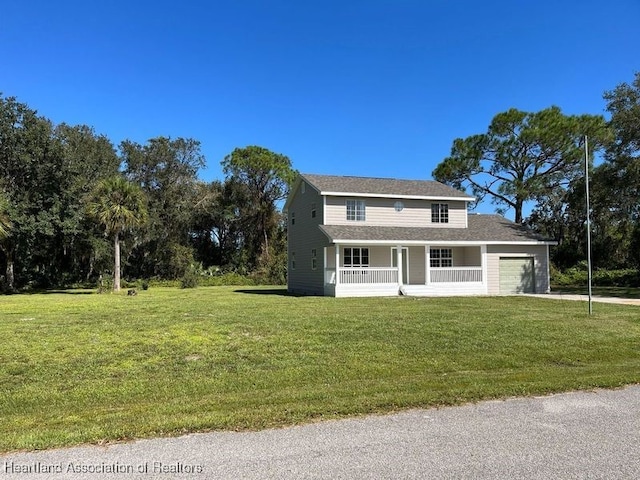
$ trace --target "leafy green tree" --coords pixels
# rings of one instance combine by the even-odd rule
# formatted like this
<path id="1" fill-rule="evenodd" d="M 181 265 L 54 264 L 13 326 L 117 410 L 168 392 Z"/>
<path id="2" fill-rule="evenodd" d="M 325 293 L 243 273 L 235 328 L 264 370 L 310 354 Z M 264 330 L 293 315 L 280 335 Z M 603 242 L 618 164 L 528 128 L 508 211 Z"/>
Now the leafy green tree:
<path id="1" fill-rule="evenodd" d="M 65 174 L 59 150 L 53 138 L 51 121 L 37 115 L 36 111 L 12 97 L 4 98 L 0 97 L 0 177 L 2 181 L 2 187 L 9 201 L 9 215 L 13 223 L 12 235 L 4 240 L 0 246 L 4 255 L 7 289 L 14 290 L 17 276 L 21 282 L 48 275 L 51 269 L 48 249 L 55 235 L 60 209 L 59 183 Z"/>
<path id="2" fill-rule="evenodd" d="M 601 147 L 610 137 L 603 116 L 588 115 L 570 116 L 563 114 L 559 108 L 554 106 L 538 112 L 532 113 L 511 109 L 494 117 L 486 133 L 454 140 L 451 155 L 439 164 L 433 172 L 433 176 L 439 181 L 461 189 L 469 189 L 480 201 L 488 195 L 501 213 L 512 207 L 515 212 L 515 221 L 520 224 L 523 220 L 523 207 L 527 201 L 537 201 L 554 194 L 558 188 L 565 189 L 581 172 L 584 155 L 582 143 L 585 134 L 589 136 L 592 152 Z"/>
<path id="3" fill-rule="evenodd" d="M 604 98 L 607 103 L 607 109 L 611 116 L 610 125 L 615 134 L 615 140 L 606 151 L 606 162 L 602 168 L 602 175 L 607 183 L 607 199 L 608 213 L 611 218 L 611 222 L 616 225 L 621 232 L 625 232 L 627 236 L 627 249 L 629 253 L 629 262 L 640 268 L 640 255 L 637 248 L 640 243 L 640 72 L 637 72 L 632 83 L 622 83 L 613 90 L 604 93 Z"/>
<path id="4" fill-rule="evenodd" d="M 119 176 L 100 181 L 96 186 L 87 207 L 88 214 L 96 219 L 105 229 L 107 234 L 113 236 L 114 248 L 114 291 L 119 291 L 121 271 L 120 258 L 120 245 L 121 235 L 129 229 L 144 224 L 147 218 L 144 194 L 140 188 Z"/>
<path id="5" fill-rule="evenodd" d="M 137 276 L 158 276 L 168 278 L 180 278 L 184 273 L 182 266 L 188 264 L 194 253 L 184 249 L 192 249 L 190 233 L 193 209 L 198 200 L 196 196 L 197 176 L 199 169 L 205 165 L 205 160 L 200 150 L 200 143 L 192 139 L 158 137 L 150 140 L 144 145 L 129 141 L 122 142 L 120 146 L 121 160 L 125 167 L 125 175 L 132 182 L 140 186 L 149 200 L 149 221 L 145 227 L 142 241 L 132 252 L 131 257 L 136 267 L 134 271 Z"/>
<path id="6" fill-rule="evenodd" d="M 98 271 L 102 269 L 99 265 L 103 259 L 99 253 L 108 249 L 109 245 L 93 221 L 87 217 L 84 202 L 89 194 L 100 180 L 111 178 L 119 174 L 120 161 L 110 140 L 103 135 L 99 135 L 91 128 L 84 125 L 72 126 L 61 124 L 54 128 L 54 137 L 59 146 L 65 174 L 59 182 L 60 211 L 56 236 L 50 255 L 56 271 L 64 272 L 67 278 L 73 281 L 88 280 Z"/>
<path id="7" fill-rule="evenodd" d="M 237 148 L 221 162 L 227 181 L 232 183 L 239 219 L 241 223 L 243 249 L 246 256 L 247 266 L 251 269 L 269 264 L 273 251 L 272 239 L 277 236 L 279 225 L 279 212 L 280 204 L 287 196 L 296 174 L 288 157 L 258 146 L 250 146 L 243 148 Z"/>
<path id="8" fill-rule="evenodd" d="M 218 266 L 235 271 L 239 267 L 237 255 L 239 248 L 239 241 L 241 237 L 239 227 L 239 210 L 234 192 L 234 183 L 229 181 L 223 182 L 216 180 L 209 183 L 202 182 L 197 185 L 196 192 L 197 200 L 193 210 L 191 233 L 192 233 L 192 242 L 197 258 L 205 267 Z"/>

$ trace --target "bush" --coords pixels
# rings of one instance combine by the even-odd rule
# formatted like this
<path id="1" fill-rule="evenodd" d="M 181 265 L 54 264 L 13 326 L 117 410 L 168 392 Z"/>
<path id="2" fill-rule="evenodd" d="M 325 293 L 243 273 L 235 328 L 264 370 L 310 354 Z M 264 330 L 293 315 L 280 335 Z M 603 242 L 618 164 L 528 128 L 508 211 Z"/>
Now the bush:
<path id="1" fill-rule="evenodd" d="M 112 275 L 108 273 L 104 274 L 101 274 L 98 279 L 97 284 L 97 291 L 99 294 L 106 293 L 110 293 L 113 291 L 114 283 Z"/>
<path id="2" fill-rule="evenodd" d="M 193 264 L 189 266 L 180 280 L 180 284 L 182 289 L 189 288 L 196 288 L 199 284 L 201 275 L 200 274 L 198 267 Z"/>
<path id="3" fill-rule="evenodd" d="M 636 287 L 640 287 L 640 272 L 633 269 L 609 270 L 600 269 L 592 272 L 592 284 L 595 286 Z M 586 285 L 588 282 L 588 268 L 585 261 L 585 265 L 579 264 L 562 272 L 552 266 L 550 270 L 551 276 L 551 283 L 558 286 L 573 286 Z"/>

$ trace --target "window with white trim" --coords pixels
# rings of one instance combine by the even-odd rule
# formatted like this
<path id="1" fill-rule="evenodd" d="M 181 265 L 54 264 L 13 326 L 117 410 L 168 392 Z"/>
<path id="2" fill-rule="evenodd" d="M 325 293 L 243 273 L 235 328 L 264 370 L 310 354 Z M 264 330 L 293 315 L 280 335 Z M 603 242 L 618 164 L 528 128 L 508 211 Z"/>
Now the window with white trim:
<path id="1" fill-rule="evenodd" d="M 312 270 L 316 270 L 317 268 L 317 251 L 316 249 L 312 249 L 311 252 L 312 259 L 311 260 L 311 264 Z"/>
<path id="2" fill-rule="evenodd" d="M 431 223 L 449 223 L 449 219 L 448 204 L 444 203 L 431 203 Z"/>
<path id="3" fill-rule="evenodd" d="M 343 265 L 346 267 L 369 267 L 369 248 L 351 247 L 345 247 L 343 253 Z"/>
<path id="4" fill-rule="evenodd" d="M 430 268 L 437 268 L 452 267 L 452 248 L 430 248 Z"/>
<path id="5" fill-rule="evenodd" d="M 350 221 L 365 221 L 365 200 L 346 200 L 346 219 Z"/>

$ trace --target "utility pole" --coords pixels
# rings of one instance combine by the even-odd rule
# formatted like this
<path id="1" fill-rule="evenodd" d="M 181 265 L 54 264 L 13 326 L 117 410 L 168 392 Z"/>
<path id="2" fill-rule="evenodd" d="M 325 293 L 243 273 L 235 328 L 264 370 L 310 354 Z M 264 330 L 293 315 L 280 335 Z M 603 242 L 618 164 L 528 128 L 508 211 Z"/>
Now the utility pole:
<path id="1" fill-rule="evenodd" d="M 588 138 L 585 134 L 585 174 L 586 196 L 586 215 L 587 237 L 587 250 L 588 272 L 588 303 L 589 315 L 593 314 L 592 305 L 592 275 L 591 252 L 591 240 L 590 217 L 589 183 L 589 166 L 588 143 Z"/>

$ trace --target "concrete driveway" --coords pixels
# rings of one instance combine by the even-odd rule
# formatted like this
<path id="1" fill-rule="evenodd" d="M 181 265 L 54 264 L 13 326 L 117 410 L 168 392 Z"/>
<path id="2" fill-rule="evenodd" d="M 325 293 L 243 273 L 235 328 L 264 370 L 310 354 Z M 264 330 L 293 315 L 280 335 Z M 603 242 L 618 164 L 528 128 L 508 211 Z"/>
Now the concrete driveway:
<path id="1" fill-rule="evenodd" d="M 640 386 L 631 386 L 624 389 L 569 393 L 543 397 L 484 402 L 458 407 L 409 411 L 396 414 L 318 423 L 295 427 L 254 432 L 218 432 L 173 438 L 147 440 L 101 447 L 93 446 L 38 452 L 0 455 L 0 479 L 266 479 L 636 479 L 640 477 Z"/>
<path id="2" fill-rule="evenodd" d="M 548 294 L 524 294 L 524 295 L 533 297 L 550 299 L 555 300 L 567 300 L 588 302 L 588 295 L 568 294 L 552 292 Z M 640 299 L 625 298 L 617 297 L 594 296 L 592 298 L 592 302 L 605 303 L 609 303 L 625 305 L 635 305 L 640 306 Z"/>

